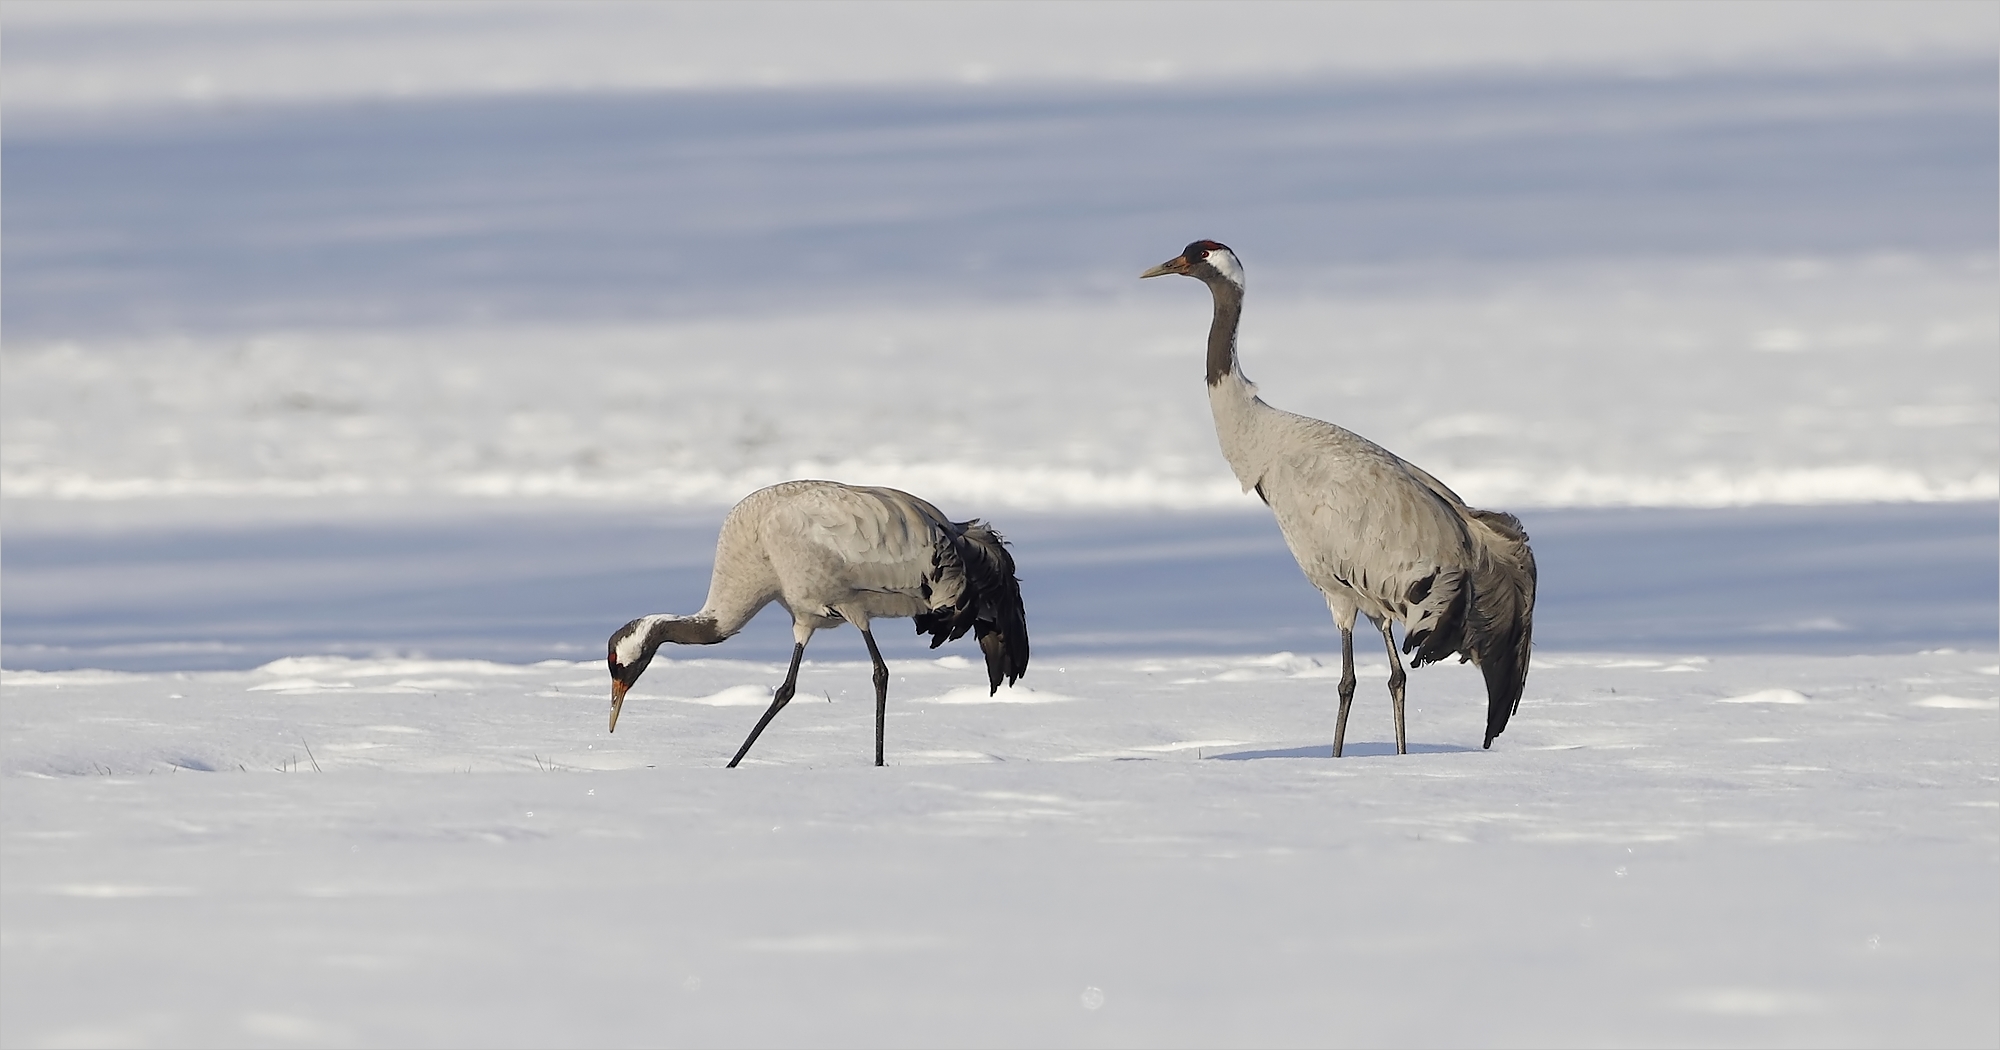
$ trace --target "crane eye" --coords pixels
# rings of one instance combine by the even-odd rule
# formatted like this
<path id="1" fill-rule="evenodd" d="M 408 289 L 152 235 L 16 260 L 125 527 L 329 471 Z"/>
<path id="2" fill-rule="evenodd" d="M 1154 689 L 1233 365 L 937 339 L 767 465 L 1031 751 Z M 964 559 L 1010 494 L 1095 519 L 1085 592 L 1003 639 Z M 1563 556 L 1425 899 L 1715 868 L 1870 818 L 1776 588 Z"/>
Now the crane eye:
<path id="1" fill-rule="evenodd" d="M 1211 254 L 1211 250 L 1204 249 L 1201 254 L 1204 259 L 1208 258 Z"/>

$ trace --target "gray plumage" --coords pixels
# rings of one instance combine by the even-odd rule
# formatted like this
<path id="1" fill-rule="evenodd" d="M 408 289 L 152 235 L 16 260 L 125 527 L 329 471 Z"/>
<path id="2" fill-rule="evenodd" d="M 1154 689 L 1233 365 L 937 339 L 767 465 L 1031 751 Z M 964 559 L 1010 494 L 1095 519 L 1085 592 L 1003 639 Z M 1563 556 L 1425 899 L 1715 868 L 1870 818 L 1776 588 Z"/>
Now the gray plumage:
<path id="1" fill-rule="evenodd" d="M 769 708 L 729 765 L 734 767 L 793 694 L 805 646 L 815 631 L 849 623 L 860 629 L 872 660 L 877 697 L 876 765 L 882 765 L 888 673 L 869 626 L 874 618 L 913 617 L 918 634 L 930 634 L 932 648 L 972 632 L 985 655 L 990 692 L 1017 680 L 1029 663 L 1029 643 L 1014 562 L 999 534 L 981 521 L 951 522 L 931 503 L 896 489 L 793 480 L 749 494 L 730 511 L 720 531 L 709 594 L 701 610 L 689 616 L 654 614 L 633 620 L 610 636 L 607 659 L 612 679 L 611 728 L 613 732 L 624 696 L 663 643 L 715 644 L 735 635 L 765 606 L 776 601 L 793 615 L 795 645 L 788 675 Z"/>
<path id="2" fill-rule="evenodd" d="M 1526 533 L 1513 515 L 1471 508 L 1437 479 L 1365 438 L 1329 423 L 1273 408 L 1264 402 L 1239 368 L 1235 345 L 1244 292 L 1243 270 L 1231 250 L 1215 241 L 1191 243 L 1182 255 L 1141 275 L 1181 274 L 1202 280 L 1212 291 L 1215 311 L 1209 335 L 1206 380 L 1221 449 L 1245 491 L 1255 491 L 1271 509 L 1289 547 L 1308 580 L 1324 594 L 1342 637 L 1343 667 L 1334 754 L 1341 754 L 1354 685 L 1352 630 L 1357 614 L 1367 617 L 1383 634 L 1391 666 L 1390 682 L 1398 753 L 1405 753 L 1404 674 L 1390 628 L 1392 621 L 1404 624 L 1403 650 L 1418 667 L 1456 653 L 1480 666 L 1489 698 L 1484 747 L 1502 732 L 1519 704 L 1529 667 L 1537 570 Z"/>

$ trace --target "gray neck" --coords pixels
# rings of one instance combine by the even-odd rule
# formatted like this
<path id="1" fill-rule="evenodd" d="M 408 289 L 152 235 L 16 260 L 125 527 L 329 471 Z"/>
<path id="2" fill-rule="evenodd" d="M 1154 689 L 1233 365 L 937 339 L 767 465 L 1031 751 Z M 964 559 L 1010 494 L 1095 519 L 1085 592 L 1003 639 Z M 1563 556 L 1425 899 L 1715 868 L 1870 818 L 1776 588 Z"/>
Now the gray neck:
<path id="1" fill-rule="evenodd" d="M 1212 293 L 1214 302 L 1214 315 L 1208 341 L 1206 361 L 1206 382 L 1211 388 L 1237 368 L 1236 337 L 1242 309 L 1243 290 L 1230 280 L 1218 278 L 1206 282 Z"/>

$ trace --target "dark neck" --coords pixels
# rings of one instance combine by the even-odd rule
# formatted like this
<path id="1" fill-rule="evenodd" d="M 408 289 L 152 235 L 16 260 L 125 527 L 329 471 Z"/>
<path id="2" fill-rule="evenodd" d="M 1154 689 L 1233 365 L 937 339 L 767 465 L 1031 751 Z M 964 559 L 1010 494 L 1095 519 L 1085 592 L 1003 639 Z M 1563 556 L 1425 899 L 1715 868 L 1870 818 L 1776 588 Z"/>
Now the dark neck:
<path id="1" fill-rule="evenodd" d="M 683 619 L 658 621 L 650 629 L 646 642 L 646 650 L 649 654 L 660 645 L 669 642 L 688 645 L 703 645 L 719 643 L 726 637 L 717 630 L 717 621 L 710 617 L 692 617 Z"/>
<path id="2" fill-rule="evenodd" d="M 1243 290 L 1225 278 L 1207 281 L 1214 300 L 1214 315 L 1208 341 L 1206 364 L 1206 382 L 1211 388 L 1237 368 L 1236 349 L 1236 337 L 1242 309 Z"/>

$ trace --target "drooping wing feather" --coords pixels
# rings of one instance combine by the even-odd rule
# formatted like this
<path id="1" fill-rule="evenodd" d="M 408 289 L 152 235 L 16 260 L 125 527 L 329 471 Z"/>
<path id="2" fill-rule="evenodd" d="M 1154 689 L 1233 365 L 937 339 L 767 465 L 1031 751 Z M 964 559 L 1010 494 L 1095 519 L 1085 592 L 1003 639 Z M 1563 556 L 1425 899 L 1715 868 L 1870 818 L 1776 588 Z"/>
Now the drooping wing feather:
<path id="1" fill-rule="evenodd" d="M 1405 463 L 1409 470 L 1462 515 L 1477 555 L 1473 573 L 1473 602 L 1460 652 L 1480 667 L 1487 686 L 1489 708 L 1484 745 L 1489 747 L 1518 708 L 1528 674 L 1532 647 L 1532 621 L 1538 583 L 1537 566 L 1524 528 L 1514 515 L 1468 507 L 1455 493 L 1422 469 Z"/>
<path id="2" fill-rule="evenodd" d="M 1030 659 L 1030 643 L 1015 564 L 1000 534 L 981 521 L 965 522 L 958 545 L 971 588 L 976 596 L 974 633 L 986 660 L 991 694 L 996 692 L 1003 679 L 1011 686 L 1026 670 Z"/>
<path id="3" fill-rule="evenodd" d="M 1480 666 L 1487 686 L 1489 705 L 1485 743 L 1489 747 L 1517 710 L 1528 674 L 1532 647 L 1532 620 L 1538 582 L 1536 563 L 1524 529 L 1512 514 L 1467 508 L 1476 526 L 1470 530 L 1482 554 L 1475 576 L 1475 598 L 1467 634 L 1470 657 Z"/>

